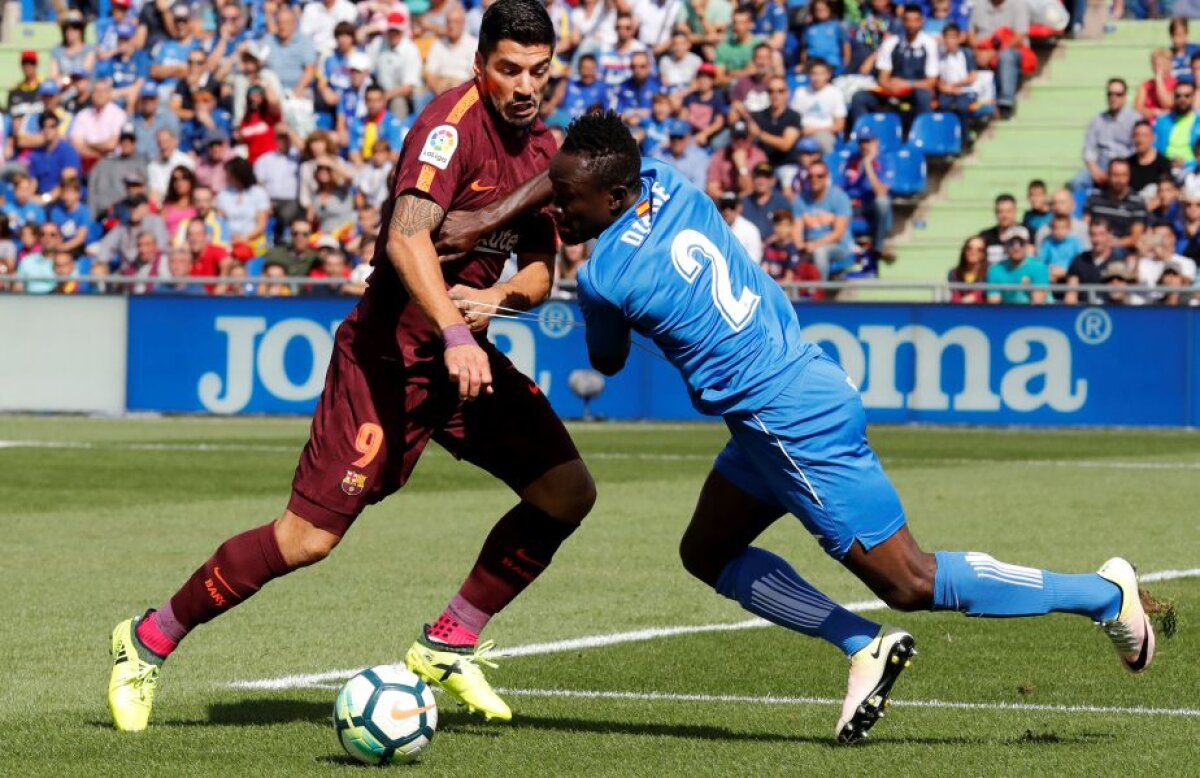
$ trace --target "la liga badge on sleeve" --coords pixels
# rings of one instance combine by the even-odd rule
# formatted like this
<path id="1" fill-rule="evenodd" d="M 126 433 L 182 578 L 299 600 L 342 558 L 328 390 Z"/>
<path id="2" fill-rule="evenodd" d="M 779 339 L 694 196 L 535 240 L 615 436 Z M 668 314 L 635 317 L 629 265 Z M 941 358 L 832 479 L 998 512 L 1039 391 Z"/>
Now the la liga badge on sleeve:
<path id="1" fill-rule="evenodd" d="M 431 130 L 420 154 L 418 160 L 432 165 L 442 170 L 446 169 L 458 146 L 458 133 L 455 127 L 447 124 L 438 126 Z"/>

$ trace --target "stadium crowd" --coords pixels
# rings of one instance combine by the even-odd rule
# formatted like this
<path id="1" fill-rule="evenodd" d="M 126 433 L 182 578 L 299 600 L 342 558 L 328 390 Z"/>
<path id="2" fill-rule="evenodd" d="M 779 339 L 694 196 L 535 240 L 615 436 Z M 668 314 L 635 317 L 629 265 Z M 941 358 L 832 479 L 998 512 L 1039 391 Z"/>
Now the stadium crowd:
<path id="1" fill-rule="evenodd" d="M 0 274 L 13 273 L 0 287 L 32 293 L 113 291 L 115 283 L 74 281 L 81 276 L 137 276 L 133 291 L 208 294 L 358 294 L 363 290 L 393 163 L 415 114 L 438 93 L 470 77 L 482 6 L 465 7 L 456 0 L 314 0 L 297 6 L 274 0 L 111 0 L 111 14 L 98 19 L 73 9 L 60 16 L 61 44 L 48 53 L 22 52 L 20 80 L 11 85 L 0 145 Z M 542 113 L 555 132 L 595 105 L 622 113 L 647 153 L 670 161 L 711 194 L 751 254 L 781 281 L 844 277 L 883 254 L 892 220 L 888 170 L 891 140 L 854 123 L 871 112 L 899 112 L 906 130 L 917 115 L 937 108 L 973 123 L 1011 110 L 1020 73 L 1029 69 L 1029 36 L 1058 34 L 1068 23 L 1059 0 L 942 0 L 897 7 L 888 0 L 755 0 L 736 7 L 728 0 L 546 0 L 560 43 Z M 238 279 L 247 275 L 344 279 L 344 286 L 283 283 L 254 288 Z M 587 249 L 562 250 L 559 273 L 567 286 Z M 194 277 L 219 277 L 224 283 L 192 283 Z"/>
<path id="2" fill-rule="evenodd" d="M 1105 88 L 1105 107 L 1089 123 L 1082 145 L 1082 169 L 1053 193 L 1042 179 L 1028 183 L 1026 208 L 1018 220 L 1018 202 L 1011 192 L 995 197 L 996 224 L 964 241 L 957 265 L 949 271 L 949 280 L 969 284 L 1020 284 L 1024 288 L 1000 291 L 964 288 L 952 295 L 956 302 L 1155 304 L 1200 304 L 1200 297 L 1187 289 L 1195 285 L 1200 252 L 1200 112 L 1200 45 L 1189 42 L 1188 20 L 1178 17 L 1169 21 L 1170 46 L 1152 51 L 1149 72 L 1131 85 L 1124 77 L 1110 77 Z M 1106 285 L 1105 293 L 1060 292 L 1051 295 L 1046 288 L 1051 284 Z M 1124 290 L 1128 287 L 1153 287 L 1152 291 L 1135 293 Z"/>

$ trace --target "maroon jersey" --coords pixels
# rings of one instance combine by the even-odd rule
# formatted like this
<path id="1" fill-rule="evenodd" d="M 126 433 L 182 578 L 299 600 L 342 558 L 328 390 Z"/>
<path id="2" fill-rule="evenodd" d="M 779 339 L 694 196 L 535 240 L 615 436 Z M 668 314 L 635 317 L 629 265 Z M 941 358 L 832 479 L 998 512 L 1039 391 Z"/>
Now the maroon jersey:
<path id="1" fill-rule="evenodd" d="M 527 130 L 518 133 L 498 120 L 473 80 L 442 94 L 423 110 L 406 138 L 392 177 L 392 195 L 382 211 L 382 229 L 376 243 L 375 266 L 366 295 L 347 321 L 355 322 L 356 340 L 379 353 L 390 354 L 396 347 L 407 364 L 440 359 L 441 337 L 411 300 L 387 256 L 387 232 L 398 195 L 410 192 L 427 196 L 447 213 L 456 210 L 476 210 L 501 199 L 547 168 L 556 148 L 553 136 L 540 120 Z M 510 252 L 554 253 L 556 237 L 552 221 L 542 213 L 519 217 L 507 226 L 483 238 L 474 250 L 461 259 L 441 266 L 448 288 L 456 283 L 476 288 L 491 287 L 498 279 Z"/>

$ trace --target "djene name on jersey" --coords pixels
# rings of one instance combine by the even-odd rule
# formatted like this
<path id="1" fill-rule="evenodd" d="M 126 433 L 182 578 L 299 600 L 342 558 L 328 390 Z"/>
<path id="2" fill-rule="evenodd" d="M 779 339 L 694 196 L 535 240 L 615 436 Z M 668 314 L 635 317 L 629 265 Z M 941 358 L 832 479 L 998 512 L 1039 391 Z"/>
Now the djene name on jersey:
<path id="1" fill-rule="evenodd" d="M 651 213 L 655 212 L 665 203 L 670 200 L 671 196 L 661 184 L 656 181 L 651 186 L 651 195 L 649 201 L 643 200 L 635 207 L 638 212 L 638 216 L 621 236 L 620 241 L 636 247 L 640 247 L 650 232 L 651 224 Z"/>

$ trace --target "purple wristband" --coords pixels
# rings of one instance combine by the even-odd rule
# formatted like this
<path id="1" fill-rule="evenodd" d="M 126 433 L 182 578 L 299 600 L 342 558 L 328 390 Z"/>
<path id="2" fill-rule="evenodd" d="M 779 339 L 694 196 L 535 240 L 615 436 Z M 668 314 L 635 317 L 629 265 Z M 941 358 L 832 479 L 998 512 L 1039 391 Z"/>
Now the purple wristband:
<path id="1" fill-rule="evenodd" d="M 445 348 L 449 348 L 466 345 L 477 345 L 469 326 L 465 324 L 456 324 L 447 327 L 442 330 L 443 339 Z"/>

